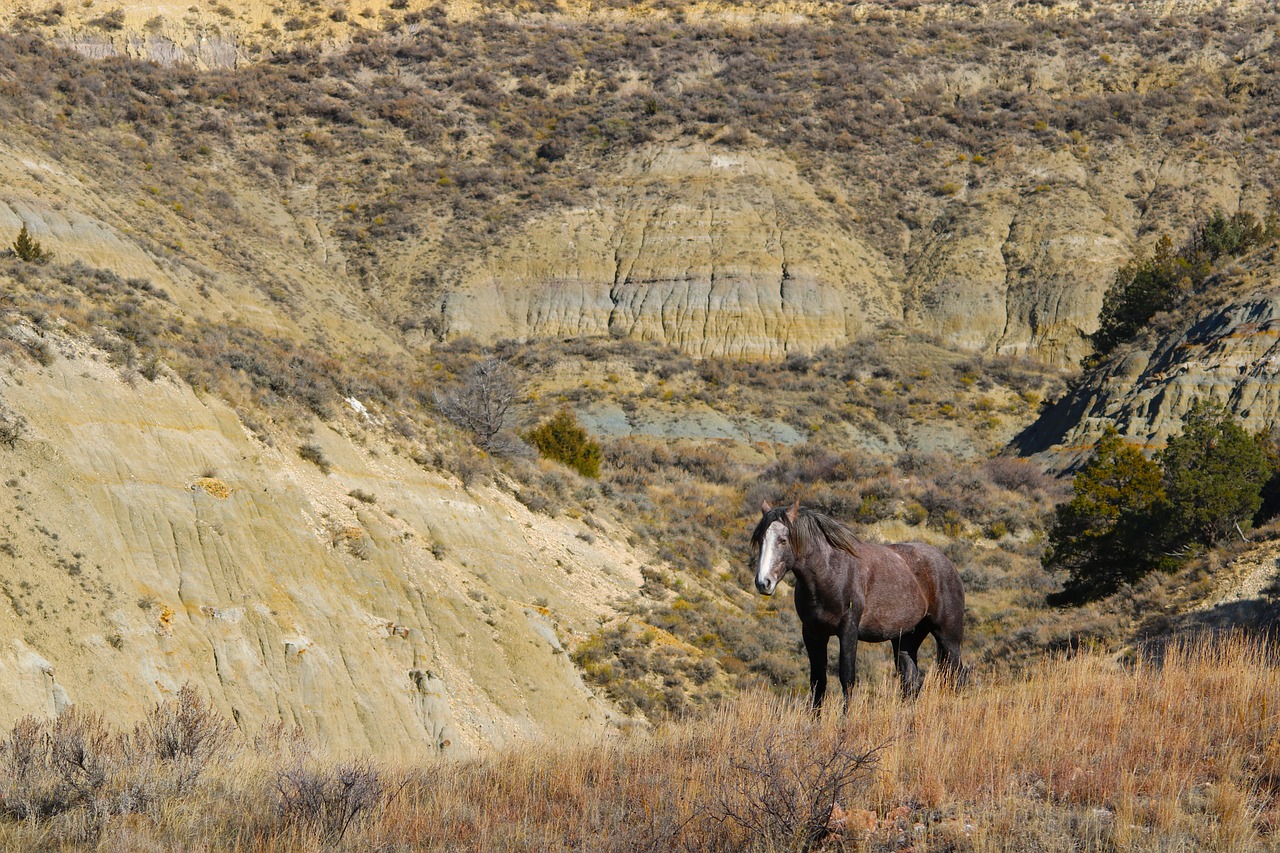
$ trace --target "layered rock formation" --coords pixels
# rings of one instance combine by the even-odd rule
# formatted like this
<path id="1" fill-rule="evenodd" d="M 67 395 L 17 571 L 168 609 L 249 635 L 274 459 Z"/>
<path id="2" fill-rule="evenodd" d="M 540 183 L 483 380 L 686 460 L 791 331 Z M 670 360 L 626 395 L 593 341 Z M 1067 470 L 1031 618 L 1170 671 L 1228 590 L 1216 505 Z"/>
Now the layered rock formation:
<path id="1" fill-rule="evenodd" d="M 844 208 L 818 191 L 782 152 L 681 142 L 618 159 L 612 172 L 599 176 L 593 204 L 537 218 L 477 262 L 463 267 L 438 304 L 445 336 L 472 335 L 482 340 L 610 334 L 668 343 L 700 355 L 771 357 L 843 343 L 899 323 L 934 332 L 954 347 L 1029 356 L 1070 364 L 1087 351 L 1086 335 L 1095 329 L 1103 294 L 1119 267 L 1166 229 L 1181 239 L 1204 209 L 1262 203 L 1241 188 L 1242 176 L 1225 157 L 1190 166 L 1169 160 L 1150 173 L 1128 151 L 1086 157 L 1018 149 L 960 170 L 954 198 L 929 201 L 929 224 L 918 231 L 902 230 L 905 252 L 885 252 L 864 239 Z M 854 192 L 870 198 L 876 189 L 869 183 Z"/>
<path id="2" fill-rule="evenodd" d="M 718 150 L 699 142 L 652 149 L 620 160 L 614 174 L 602 176 L 595 203 L 537 220 L 475 267 L 442 301 L 444 329 L 450 335 L 470 334 L 483 338 L 614 334 L 673 344 L 696 354 L 768 357 L 846 340 L 901 314 L 900 299 L 884 259 L 850 234 L 788 160 L 774 152 Z"/>
<path id="3" fill-rule="evenodd" d="M 1157 317 L 1152 329 L 1137 341 L 1121 348 L 1099 368 L 1086 375 L 1074 390 L 1051 407 L 1013 443 L 1021 453 L 1036 454 L 1053 468 L 1066 469 L 1084 460 L 1105 428 L 1113 423 L 1129 441 L 1149 450 L 1157 450 L 1181 430 L 1183 417 L 1198 400 L 1218 403 L 1237 416 L 1249 431 L 1269 429 L 1280 423 L 1280 259 L 1274 246 L 1228 269 L 1208 282 L 1204 293 L 1177 312 Z"/>

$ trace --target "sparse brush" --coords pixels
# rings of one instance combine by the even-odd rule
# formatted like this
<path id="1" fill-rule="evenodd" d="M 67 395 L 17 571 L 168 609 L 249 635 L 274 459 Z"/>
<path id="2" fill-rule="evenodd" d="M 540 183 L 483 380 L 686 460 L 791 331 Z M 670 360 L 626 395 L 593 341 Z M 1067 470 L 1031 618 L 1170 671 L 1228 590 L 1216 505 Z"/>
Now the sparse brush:
<path id="1" fill-rule="evenodd" d="M 18 443 L 24 439 L 28 431 L 28 422 L 24 416 L 14 414 L 0 413 L 0 445 L 10 450 L 15 449 Z"/>
<path id="2" fill-rule="evenodd" d="M 280 824 L 285 836 L 301 842 L 332 848 L 340 843 L 350 830 L 375 817 L 403 786 L 404 782 L 392 783 L 369 760 L 341 764 L 333 768 L 317 768 L 301 765 L 279 772 L 276 783 Z"/>
<path id="3" fill-rule="evenodd" d="M 751 693 L 700 718 L 668 723 L 652 733 L 582 744 L 528 743 L 465 760 L 436 760 L 403 772 L 373 761 L 329 762 L 280 730 L 230 751 L 224 725 L 192 696 L 164 703 L 131 739 L 120 735 L 91 715 L 69 710 L 54 721 L 22 720 L 0 743 L 0 847 L 32 848 L 312 850 L 316 849 L 691 850 L 962 850 L 1197 849 L 1270 850 L 1280 818 L 1279 664 L 1273 647 L 1236 636 L 1179 642 L 1126 663 L 1093 652 L 1043 659 L 1026 672 L 954 690 L 929 684 L 913 703 L 902 700 L 888 682 L 855 693 L 848 711 L 813 716 L 802 701 Z M 207 751 L 219 767 L 179 785 L 150 783 L 147 777 Z M 125 761 L 128 742 L 142 762 Z"/>

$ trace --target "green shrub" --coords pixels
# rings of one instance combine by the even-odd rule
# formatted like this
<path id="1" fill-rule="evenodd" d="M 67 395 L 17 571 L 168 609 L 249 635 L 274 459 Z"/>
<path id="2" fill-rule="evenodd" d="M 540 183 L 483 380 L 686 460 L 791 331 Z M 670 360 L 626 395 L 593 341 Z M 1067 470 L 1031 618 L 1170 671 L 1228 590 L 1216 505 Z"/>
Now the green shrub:
<path id="1" fill-rule="evenodd" d="M 1246 210 L 1230 215 L 1217 209 L 1202 222 L 1185 246 L 1175 252 L 1169 236 L 1162 237 L 1151 257 L 1133 261 L 1122 268 L 1105 294 L 1097 331 L 1091 337 L 1095 357 L 1109 352 L 1122 342 L 1131 339 L 1158 311 L 1172 308 L 1179 297 L 1201 285 L 1209 275 L 1215 262 L 1222 258 L 1235 257 L 1276 238 L 1280 226 L 1273 213 L 1262 221 Z"/>
<path id="2" fill-rule="evenodd" d="M 557 461 L 576 470 L 584 476 L 595 479 L 600 477 L 600 467 L 603 456 L 601 447 L 577 421 L 573 413 L 567 410 L 561 410 L 550 420 L 530 431 L 523 436 L 527 442 L 538 450 L 541 456 Z"/>
<path id="3" fill-rule="evenodd" d="M 1106 354 L 1120 343 L 1133 337 L 1157 311 L 1171 307 L 1179 291 L 1190 287 L 1190 269 L 1184 259 L 1175 252 L 1170 238 L 1166 235 L 1160 239 L 1154 253 L 1151 257 L 1129 263 L 1118 272 L 1115 280 L 1105 293 L 1097 331 L 1090 337 L 1097 355 Z"/>
<path id="4" fill-rule="evenodd" d="M 1222 407 L 1197 403 L 1187 415 L 1182 433 L 1172 439 L 1157 460 L 1147 460 L 1139 450 L 1125 444 L 1113 426 L 1103 437 L 1091 459 L 1075 478 L 1073 500 L 1058 507 L 1043 563 L 1046 568 L 1066 569 L 1070 575 L 1063 592 L 1049 597 L 1053 603 L 1071 603 L 1115 592 L 1123 583 L 1133 583 L 1155 568 L 1176 566 L 1197 546 L 1211 546 L 1251 525 L 1262 504 L 1262 491 L 1276 472 L 1276 457 L 1264 438 L 1251 436 Z"/>
<path id="5" fill-rule="evenodd" d="M 17 237 L 11 248 L 13 254 L 21 260 L 26 262 L 41 263 L 48 261 L 53 255 L 44 249 L 38 241 L 31 237 L 25 224 L 23 224 Z"/>
<path id="6" fill-rule="evenodd" d="M 1261 491 L 1274 471 L 1261 441 L 1250 435 L 1221 407 L 1198 403 L 1187 416 L 1182 433 L 1171 440 L 1159 457 L 1164 469 L 1164 485 L 1170 508 L 1169 521 L 1171 538 L 1177 543 L 1199 542 L 1204 545 L 1213 545 L 1237 530 L 1249 527 L 1262 502 Z"/>
<path id="7" fill-rule="evenodd" d="M 1069 575 L 1064 592 L 1050 598 L 1053 603 L 1072 603 L 1114 592 L 1123 583 L 1135 581 L 1152 569 L 1160 538 L 1156 531 L 1167 507 L 1160 464 L 1146 458 L 1141 451 L 1125 443 L 1115 428 L 1111 426 L 1100 441 L 1091 459 L 1075 477 L 1072 500 L 1058 507 L 1043 562 L 1046 568 L 1066 569 Z"/>
<path id="8" fill-rule="evenodd" d="M 1190 244 L 1192 254 L 1214 261 L 1221 257 L 1232 257 L 1240 255 L 1276 236 L 1276 223 L 1273 215 L 1266 220 L 1260 220 L 1249 211 L 1240 211 L 1229 216 L 1219 208 L 1199 226 Z"/>

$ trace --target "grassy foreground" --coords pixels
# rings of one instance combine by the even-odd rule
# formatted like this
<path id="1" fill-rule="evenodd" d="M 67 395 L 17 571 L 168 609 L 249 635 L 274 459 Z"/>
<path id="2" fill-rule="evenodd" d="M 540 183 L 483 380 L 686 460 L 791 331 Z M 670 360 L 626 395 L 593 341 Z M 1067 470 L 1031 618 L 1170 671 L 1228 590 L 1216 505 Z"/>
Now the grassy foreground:
<path id="1" fill-rule="evenodd" d="M 669 724 L 655 733 L 581 746 L 526 744 L 469 760 L 403 768 L 326 760 L 284 732 L 242 742 L 190 692 L 162 706 L 131 734 L 111 733 L 74 711 L 50 723 L 21 723 L 0 745 L 0 843 L 6 849 L 186 850 L 434 849 L 535 850 L 910 850 L 1274 850 L 1280 837 L 1280 658 L 1258 642 L 1233 639 L 1169 649 L 1162 660 L 1121 665 L 1098 653 L 1044 662 L 1021 675 L 955 692 L 927 688 L 917 702 L 905 704 L 885 688 L 856 698 L 847 716 L 831 712 L 816 721 L 798 704 L 755 693 L 704 718 Z"/>

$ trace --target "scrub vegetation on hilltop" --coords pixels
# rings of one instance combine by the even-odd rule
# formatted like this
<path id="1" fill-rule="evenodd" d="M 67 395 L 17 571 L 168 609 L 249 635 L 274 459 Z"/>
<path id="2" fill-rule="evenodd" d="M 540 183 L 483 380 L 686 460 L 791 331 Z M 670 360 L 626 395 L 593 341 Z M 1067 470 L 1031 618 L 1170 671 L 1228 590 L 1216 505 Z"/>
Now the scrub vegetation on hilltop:
<path id="1" fill-rule="evenodd" d="M 1249 165 L 1250 195 L 1274 192 L 1273 170 L 1266 168 L 1280 115 L 1276 49 L 1260 40 L 1277 19 L 1260 5 L 1235 17 L 1222 8 L 1175 21 L 1098 3 L 1088 14 L 984 15 L 957 7 L 949 17 L 904 27 L 901 12 L 820 8 L 813 19 L 737 21 L 718 17 L 502 14 L 450 19 L 443 8 L 390 10 L 379 30 L 363 30 L 347 46 L 323 51 L 305 42 L 230 70 L 167 66 L 120 57 L 94 61 L 53 45 L 35 29 L 0 34 L 0 61 L 7 69 L 0 111 L 8 132 L 40 137 L 45 155 L 71 172 L 97 174 L 134 207 L 128 214 L 136 238 L 162 257 L 211 258 L 254 277 L 272 299 L 287 306 L 299 291 L 283 271 L 265 266 L 248 238 L 259 196 L 281 199 L 301 189 L 323 233 L 337 235 L 353 278 L 364 283 L 400 279 L 407 254 L 415 258 L 409 281 L 396 283 L 387 319 L 407 329 L 437 330 L 438 314 L 425 308 L 454 269 L 539 211 L 589 203 L 600 166 L 650 142 L 697 136 L 729 149 L 763 144 L 783 150 L 838 210 L 846 226 L 892 256 L 955 195 L 1012 180 L 1027 194 L 1052 189 L 1043 175 L 1018 172 L 1019 151 L 1066 157 L 1085 168 L 1143 146 L 1184 146 Z"/>

